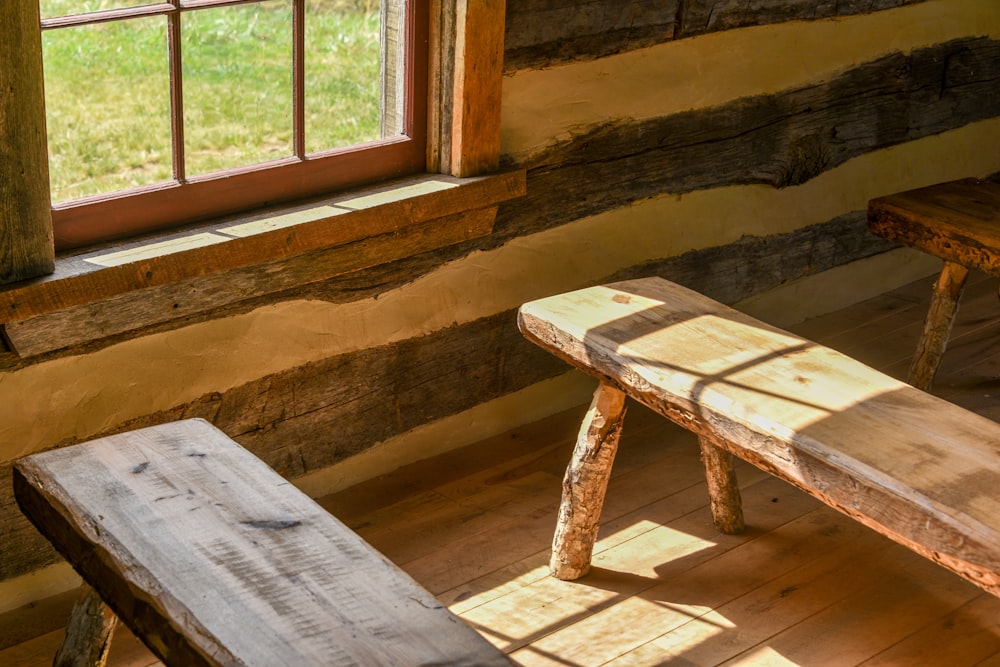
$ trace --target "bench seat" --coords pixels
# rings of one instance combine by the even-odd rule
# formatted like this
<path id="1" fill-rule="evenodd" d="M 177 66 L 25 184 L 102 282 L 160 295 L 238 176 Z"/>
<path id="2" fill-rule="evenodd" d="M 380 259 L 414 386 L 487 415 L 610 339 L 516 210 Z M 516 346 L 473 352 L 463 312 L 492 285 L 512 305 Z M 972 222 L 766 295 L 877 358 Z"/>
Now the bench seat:
<path id="1" fill-rule="evenodd" d="M 23 511 L 112 609 L 168 665 L 253 665 L 306 667 L 310 665 L 510 665 L 509 660 L 352 531 L 242 447 L 203 420 L 186 420 L 143 429 L 26 457 L 15 464 L 15 495 Z"/>
<path id="2" fill-rule="evenodd" d="M 529 340 L 601 380 L 568 469 L 552 559 L 553 574 L 569 580 L 587 572 L 609 468 L 613 459 L 627 395 L 697 434 L 702 444 L 716 524 L 726 532 L 738 532 L 743 522 L 730 456 L 735 455 L 787 481 L 864 524 L 948 568 L 995 595 L 1000 593 L 1000 425 L 882 374 L 842 354 L 759 321 L 704 296 L 663 279 L 649 278 L 589 288 L 528 303 L 519 310 L 519 327 Z"/>

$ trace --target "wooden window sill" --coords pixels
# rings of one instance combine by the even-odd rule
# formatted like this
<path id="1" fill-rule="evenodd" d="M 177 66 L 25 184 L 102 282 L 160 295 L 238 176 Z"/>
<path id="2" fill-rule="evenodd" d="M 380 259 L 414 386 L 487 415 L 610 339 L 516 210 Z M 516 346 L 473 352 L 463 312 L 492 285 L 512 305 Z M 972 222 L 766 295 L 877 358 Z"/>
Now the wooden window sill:
<path id="1" fill-rule="evenodd" d="M 469 178 L 430 174 L 412 177 L 362 190 L 205 223 L 179 231 L 57 257 L 55 274 L 0 287 L 0 323 L 5 344 L 20 357 L 28 357 L 96 340 L 180 318 L 264 294 L 273 293 L 407 257 L 490 234 L 499 203 L 523 195 L 527 189 L 524 170 Z"/>

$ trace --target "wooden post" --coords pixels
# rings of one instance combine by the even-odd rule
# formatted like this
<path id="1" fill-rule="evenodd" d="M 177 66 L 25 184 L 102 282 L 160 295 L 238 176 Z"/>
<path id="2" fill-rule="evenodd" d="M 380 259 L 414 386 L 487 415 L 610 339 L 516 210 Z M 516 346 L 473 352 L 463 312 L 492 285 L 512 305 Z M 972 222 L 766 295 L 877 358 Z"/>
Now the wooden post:
<path id="1" fill-rule="evenodd" d="M 466 177 L 495 171 L 499 167 L 500 144 L 500 116 L 505 18 L 505 0 L 457 0 L 455 18 L 454 90 L 451 129 L 451 172 L 453 176 Z"/>
<path id="2" fill-rule="evenodd" d="M 397 136 L 402 132 L 405 115 L 406 82 L 405 69 L 406 33 L 404 4 L 399 0 L 387 0 L 380 3 L 381 55 L 381 100 L 380 104 L 381 136 L 384 138 Z"/>
<path id="3" fill-rule="evenodd" d="M 39 3 L 26 1 L 0 2 L 0 285 L 54 272 L 54 257 L 44 104 Z"/>
<path id="4" fill-rule="evenodd" d="M 911 364 L 908 375 L 909 384 L 925 391 L 929 390 L 946 347 L 948 339 L 969 272 L 965 266 L 949 261 L 945 261 L 933 292 L 929 311 L 926 317 L 923 331 Z"/>
<path id="5" fill-rule="evenodd" d="M 598 531 L 601 512 L 625 413 L 625 394 L 613 386 L 602 383 L 596 391 L 580 430 L 574 452 L 564 477 L 562 498 L 553 545 L 550 567 L 551 575 L 564 580 L 571 580 L 581 577 L 589 571 L 592 552 Z"/>
<path id="6" fill-rule="evenodd" d="M 114 630 L 118 619 L 90 586 L 84 583 L 71 613 L 66 629 L 64 640 L 53 661 L 53 667 L 104 667 L 109 651 Z"/>
<path id="7" fill-rule="evenodd" d="M 699 437 L 699 443 L 705 470 L 710 499 L 710 505 L 714 524 L 719 531 L 725 534 L 737 534 L 742 532 L 745 527 L 740 493 L 733 464 L 733 457 L 729 452 L 718 447 L 707 438 Z"/>

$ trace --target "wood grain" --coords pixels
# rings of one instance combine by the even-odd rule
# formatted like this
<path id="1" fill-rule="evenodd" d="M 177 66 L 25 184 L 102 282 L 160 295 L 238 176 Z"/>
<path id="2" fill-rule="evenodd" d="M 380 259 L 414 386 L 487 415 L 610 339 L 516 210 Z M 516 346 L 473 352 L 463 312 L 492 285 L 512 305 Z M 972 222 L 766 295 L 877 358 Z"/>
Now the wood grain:
<path id="1" fill-rule="evenodd" d="M 18 463 L 14 484 L 21 507 L 71 561 L 117 613 L 167 664 L 204 665 L 266 664 L 329 665 L 382 664 L 502 665 L 511 663 L 363 540 L 253 456 L 203 421 L 191 419 L 32 456 Z"/>
<path id="2" fill-rule="evenodd" d="M 607 487 L 625 415 L 625 394 L 610 384 L 601 383 L 597 389 L 580 430 L 576 445 L 563 479 L 563 495 L 553 543 L 550 571 L 557 578 L 567 580 L 577 579 L 589 571 L 592 551 L 597 535 Z"/>
<path id="3" fill-rule="evenodd" d="M 921 338 L 908 375 L 911 384 L 925 390 L 930 387 L 946 347 L 952 325 L 970 269 L 977 269 L 993 276 L 1000 276 L 1000 184 L 972 178 L 968 178 L 920 188 L 873 199 L 868 206 L 868 225 L 874 234 L 918 249 L 945 261 L 935 287 Z"/>
<path id="4" fill-rule="evenodd" d="M 557 0 L 508 0 L 504 58 L 504 66 L 507 71 L 545 67 L 552 64 L 600 57 L 669 41 L 675 37 L 678 8 L 683 5 L 683 0 L 625 0 L 613 3 L 602 0 L 568 3 Z"/>
<path id="5" fill-rule="evenodd" d="M 744 530 L 745 524 L 742 508 L 742 502 L 732 454 L 706 437 L 699 437 L 699 445 L 701 452 L 701 458 L 705 468 L 707 485 L 714 524 L 719 531 L 725 534 L 738 534 Z"/>
<path id="6" fill-rule="evenodd" d="M 83 585 L 68 620 L 63 641 L 53 660 L 53 667 L 105 667 L 110 651 L 112 639 L 118 620 L 115 615 L 90 586 Z"/>
<path id="7" fill-rule="evenodd" d="M 739 184 L 764 184 L 778 189 L 801 184 L 855 157 L 1000 115 L 1000 40 L 971 37 L 888 56 L 856 66 L 830 79 L 793 90 L 741 99 L 724 105 L 639 121 L 620 119 L 589 129 L 517 162 L 528 169 L 528 196 L 502 207 L 495 226 L 500 235 L 521 235 L 561 225 L 649 198 Z"/>
<path id="8" fill-rule="evenodd" d="M 831 506 L 995 594 L 1000 594 L 1000 505 L 994 492 L 1000 481 L 1000 461 L 994 445 L 1000 438 L 1000 425 L 870 369 L 848 357 L 765 324 L 663 279 L 646 279 L 587 289 L 526 304 L 520 311 L 519 322 L 525 336 L 566 361 L 625 390 L 632 397 L 688 429 L 708 437 L 736 455 L 806 491 Z"/>
<path id="9" fill-rule="evenodd" d="M 43 84 L 41 36 L 39 29 L 39 8 L 37 3 L 12 2 L 0 7 L 0 137 L 0 229 L 0 284 L 15 282 L 51 273 L 54 269 L 54 250 L 51 223 L 49 173 L 48 169 Z"/>
<path id="10" fill-rule="evenodd" d="M 134 260 L 117 266 L 101 267 L 85 261 L 108 250 L 77 255 L 60 262 L 55 276 L 0 290 L 0 322 L 16 322 L 54 311 L 92 303 L 131 292 L 213 275 L 235 268 L 258 266 L 318 250 L 338 247 L 374 237 L 405 232 L 406 228 L 494 206 L 500 202 L 524 193 L 524 173 L 513 172 L 462 180 L 440 175 L 409 179 L 352 194 L 344 193 L 326 200 L 314 202 L 308 207 L 336 206 L 355 197 L 416 186 L 429 180 L 454 182 L 456 187 L 406 197 L 287 227 L 283 227 L 174 254 L 166 254 Z M 249 221 L 245 218 L 215 222 L 166 236 L 171 239 L 199 232 L 214 232 L 228 225 Z M 284 208 L 259 213 L 254 219 L 290 213 L 294 210 Z M 148 244 L 151 239 L 147 238 L 114 250 L 123 250 Z"/>
<path id="11" fill-rule="evenodd" d="M 861 14 L 913 4 L 924 0 L 854 0 L 835 2 L 827 0 L 760 0 L 749 5 L 743 0 L 626 0 L 614 3 L 603 0 L 569 3 L 559 0 L 508 0 L 505 58 L 505 68 L 509 71 L 544 67 L 558 63 L 597 58 L 683 38 L 738 28 L 794 21 L 806 21 Z"/>
<path id="12" fill-rule="evenodd" d="M 841 0 L 834 2 L 827 0 L 756 0 L 748 12 L 748 5 L 742 0 L 682 0 L 678 33 L 679 38 L 744 27 L 802 20 L 816 20 L 862 14 L 914 4 L 925 0 Z"/>
<path id="13" fill-rule="evenodd" d="M 4 324 L 4 335 L 19 357 L 28 357 L 97 340 L 174 320 L 184 321 L 193 314 L 216 310 L 225 305 L 301 286 L 372 266 L 439 249 L 443 246 L 461 242 L 490 233 L 497 207 L 489 207 L 408 226 L 400 230 L 284 258 L 122 293 L 83 304 Z"/>
<path id="14" fill-rule="evenodd" d="M 969 272 L 965 266 L 946 261 L 935 285 L 923 331 L 911 364 L 907 377 L 909 384 L 925 391 L 929 390 L 945 350 Z"/>
<path id="15" fill-rule="evenodd" d="M 493 171 L 498 167 L 500 159 L 500 115 L 502 87 L 505 0 L 457 0 L 455 15 L 455 50 L 454 86 L 451 125 L 451 174 L 461 177 L 474 176 Z"/>

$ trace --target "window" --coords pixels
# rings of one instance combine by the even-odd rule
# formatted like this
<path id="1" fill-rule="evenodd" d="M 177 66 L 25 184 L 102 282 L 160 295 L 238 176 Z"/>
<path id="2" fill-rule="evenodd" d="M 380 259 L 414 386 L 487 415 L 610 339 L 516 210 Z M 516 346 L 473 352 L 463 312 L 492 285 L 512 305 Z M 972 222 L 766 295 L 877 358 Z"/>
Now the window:
<path id="1" fill-rule="evenodd" d="M 151 4 L 146 0 L 40 0 L 53 209 L 53 231 L 57 248 L 67 248 L 291 200 L 425 170 L 428 0 L 284 0 L 180 0 Z"/>
<path id="2" fill-rule="evenodd" d="M 52 318 L 73 322 L 88 341 L 143 326 L 150 312 L 185 317 L 177 305 L 175 290 L 204 277 L 268 267 L 266 275 L 283 275 L 284 282 L 263 281 L 260 292 L 276 291 L 424 252 L 490 233 L 499 204 L 526 194 L 525 169 L 498 173 L 505 4 L 503 0 L 418 0 L 429 5 L 426 128 L 420 121 L 422 104 L 410 100 L 402 106 L 411 110 L 412 134 L 381 142 L 391 147 L 426 134 L 426 154 L 413 161 L 419 174 L 327 193 L 233 216 L 251 221 L 278 215 L 290 224 L 205 247 L 181 248 L 110 267 L 86 261 L 86 257 L 198 234 L 198 228 L 155 235 L 80 252 L 53 254 L 53 231 L 46 142 L 39 5 L 34 2 L 0 2 L 0 228 L 0 335 L 12 351 L 29 355 L 73 344 L 51 325 Z M 348 197 L 372 200 L 372 206 L 319 219 L 291 220 L 286 214 L 307 209 L 323 209 L 323 202 Z M 199 312 L 246 298 L 241 284 L 223 281 L 201 294 L 202 302 L 190 312 Z M 225 186 L 233 182 L 248 198 L 255 193 L 235 178 L 221 178 L 216 199 L 243 206 L 238 196 L 226 194 Z M 19 332 L 44 330 L 45 349 L 14 342 Z M 346 149 L 348 173 L 353 159 L 359 172 L 368 167 L 366 150 Z M 407 28 L 406 43 L 420 51 L 421 16 Z M 404 81 L 394 82 L 394 91 L 404 90 L 424 75 L 415 67 Z M 411 186 L 445 180 L 449 187 L 419 194 Z M 121 307 L 123 297 L 142 300 L 142 313 Z M 292 262 L 309 269 L 308 277 L 278 269 Z M 326 163 L 308 155 L 295 170 L 306 180 L 303 167 Z M 208 185 L 191 178 L 185 193 L 204 192 Z M 106 317 L 130 320 L 124 329 L 107 328 Z M 364 197 L 390 191 L 404 194 L 404 200 Z M 109 219 L 121 210 L 98 198 L 94 203 L 110 207 Z M 206 232 L 216 230 L 216 220 L 198 223 Z M 140 213 L 157 207 L 143 202 Z M 270 165 L 247 172 L 267 171 Z M 415 101 L 415 92 L 404 97 Z"/>

